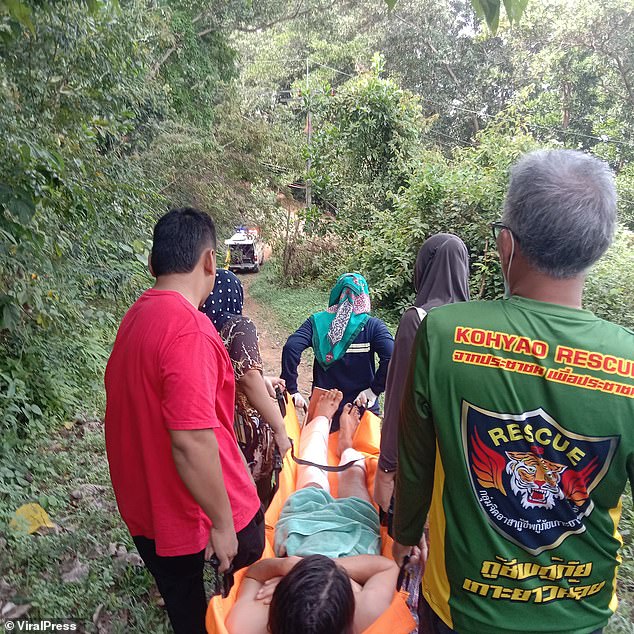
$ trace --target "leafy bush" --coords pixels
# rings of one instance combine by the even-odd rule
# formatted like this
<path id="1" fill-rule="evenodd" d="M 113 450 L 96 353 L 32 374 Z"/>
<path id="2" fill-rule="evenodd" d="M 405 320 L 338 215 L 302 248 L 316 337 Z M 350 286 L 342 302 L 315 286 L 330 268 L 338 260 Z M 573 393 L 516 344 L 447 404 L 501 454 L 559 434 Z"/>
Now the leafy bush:
<path id="1" fill-rule="evenodd" d="M 536 142 L 511 119 L 505 116 L 479 134 L 477 145 L 456 151 L 449 159 L 436 150 L 424 150 L 413 163 L 412 173 L 405 187 L 392 196 L 391 207 L 377 214 L 374 225 L 363 231 L 363 247 L 356 252 L 356 266 L 367 274 L 375 295 L 382 305 L 400 314 L 413 298 L 413 270 L 417 252 L 425 239 L 438 232 L 452 232 L 464 240 L 471 255 L 471 289 L 473 298 L 491 298 L 502 294 L 502 283 L 495 245 L 492 240 L 489 224 L 500 217 L 510 167 L 520 155 L 534 147 Z"/>
<path id="2" fill-rule="evenodd" d="M 634 273 L 634 233 L 628 230 L 622 229 L 617 233 L 615 241 L 604 257 L 595 265 L 589 275 L 585 290 L 584 301 L 585 307 L 593 311 L 596 315 L 634 330 Z"/>

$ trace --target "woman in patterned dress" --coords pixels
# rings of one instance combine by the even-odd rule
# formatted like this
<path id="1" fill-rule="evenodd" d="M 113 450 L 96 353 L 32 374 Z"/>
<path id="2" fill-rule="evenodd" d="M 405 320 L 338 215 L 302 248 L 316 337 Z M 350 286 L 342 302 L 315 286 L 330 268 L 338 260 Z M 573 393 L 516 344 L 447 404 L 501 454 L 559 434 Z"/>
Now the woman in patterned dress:
<path id="1" fill-rule="evenodd" d="M 285 431 L 284 422 L 276 401 L 272 399 L 274 385 L 284 381 L 264 377 L 256 327 L 248 317 L 242 315 L 244 294 L 241 282 L 231 271 L 219 270 L 216 274 L 214 289 L 200 309 L 209 317 L 216 328 L 227 350 L 233 366 L 236 383 L 236 401 L 234 419 L 234 427 L 237 439 L 256 484 L 261 502 L 267 507 L 274 491 L 274 477 L 276 454 L 282 458 L 290 448 L 290 443 Z"/>

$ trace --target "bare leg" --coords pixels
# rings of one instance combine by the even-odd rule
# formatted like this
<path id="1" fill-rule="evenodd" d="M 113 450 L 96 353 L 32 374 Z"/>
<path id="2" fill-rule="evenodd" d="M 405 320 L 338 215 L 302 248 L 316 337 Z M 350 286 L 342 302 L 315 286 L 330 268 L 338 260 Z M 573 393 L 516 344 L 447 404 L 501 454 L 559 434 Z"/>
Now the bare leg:
<path id="1" fill-rule="evenodd" d="M 339 473 L 338 492 L 338 498 L 356 497 L 372 503 L 366 484 L 366 473 L 364 460 L 360 460 L 357 464 Z M 346 404 L 340 417 L 339 442 L 338 448 L 342 463 L 355 459 L 359 454 L 352 449 L 352 439 L 361 419 L 358 409 L 350 404 Z"/>
<path id="2" fill-rule="evenodd" d="M 316 408 L 314 418 L 303 426 L 301 433 L 300 441 L 299 458 L 318 464 L 327 464 L 328 452 L 328 441 L 332 417 L 338 408 L 343 396 L 339 390 L 332 390 L 321 396 Z M 296 485 L 298 489 L 312 486 L 329 490 L 329 484 L 326 472 L 316 467 L 299 465 Z"/>

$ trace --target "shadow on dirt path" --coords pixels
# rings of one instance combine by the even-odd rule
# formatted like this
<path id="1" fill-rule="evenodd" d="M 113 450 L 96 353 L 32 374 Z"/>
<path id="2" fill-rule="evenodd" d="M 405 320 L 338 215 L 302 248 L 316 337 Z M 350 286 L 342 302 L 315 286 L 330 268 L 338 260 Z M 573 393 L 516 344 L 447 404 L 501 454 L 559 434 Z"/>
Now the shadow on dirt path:
<path id="1" fill-rule="evenodd" d="M 259 274 L 240 274 L 238 276 L 242 283 L 245 291 L 243 313 L 255 323 L 259 336 L 259 343 L 265 374 L 279 376 L 281 369 L 281 359 L 282 349 L 287 338 L 291 333 L 284 330 L 276 323 L 269 311 L 250 296 L 249 288 Z M 311 391 L 312 379 L 312 366 L 302 358 L 299 368 L 298 386 L 301 393 L 307 398 Z"/>

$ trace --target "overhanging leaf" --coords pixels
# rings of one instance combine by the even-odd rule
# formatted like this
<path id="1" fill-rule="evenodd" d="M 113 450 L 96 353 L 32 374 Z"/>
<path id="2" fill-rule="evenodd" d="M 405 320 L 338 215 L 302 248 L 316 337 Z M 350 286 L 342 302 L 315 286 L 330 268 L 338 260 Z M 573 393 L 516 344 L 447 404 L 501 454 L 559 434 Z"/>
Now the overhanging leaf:
<path id="1" fill-rule="evenodd" d="M 20 324 L 20 312 L 17 306 L 11 303 L 7 303 L 2 306 L 2 309 L 0 315 L 0 330 L 3 329 L 13 330 Z"/>
<path id="2" fill-rule="evenodd" d="M 519 21 L 528 3 L 528 0 L 503 0 L 505 9 L 508 17 L 511 24 L 517 24 Z"/>
<path id="3" fill-rule="evenodd" d="M 395 5 L 396 5 L 398 0 L 385 0 L 386 3 L 390 11 L 394 9 Z"/>
<path id="4" fill-rule="evenodd" d="M 483 17 L 485 20 L 492 34 L 495 35 L 499 25 L 500 8 L 501 0 L 471 0 L 474 8 L 479 17 Z"/>

